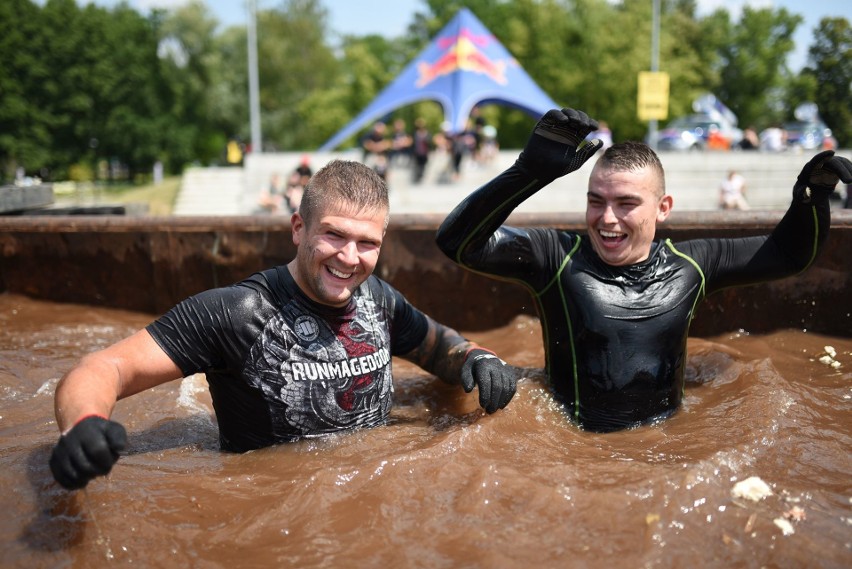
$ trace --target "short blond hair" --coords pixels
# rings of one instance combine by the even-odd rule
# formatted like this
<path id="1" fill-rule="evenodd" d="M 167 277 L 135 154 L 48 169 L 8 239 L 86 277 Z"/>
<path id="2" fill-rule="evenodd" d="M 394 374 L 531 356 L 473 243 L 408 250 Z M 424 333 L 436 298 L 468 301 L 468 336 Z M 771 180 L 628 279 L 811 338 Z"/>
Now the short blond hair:
<path id="1" fill-rule="evenodd" d="M 299 213 L 307 225 L 323 214 L 331 204 L 342 205 L 354 212 L 365 210 L 380 211 L 389 211 L 388 187 L 382 177 L 371 168 L 360 162 L 336 159 L 331 161 L 312 176 L 305 189 L 299 208 Z"/>

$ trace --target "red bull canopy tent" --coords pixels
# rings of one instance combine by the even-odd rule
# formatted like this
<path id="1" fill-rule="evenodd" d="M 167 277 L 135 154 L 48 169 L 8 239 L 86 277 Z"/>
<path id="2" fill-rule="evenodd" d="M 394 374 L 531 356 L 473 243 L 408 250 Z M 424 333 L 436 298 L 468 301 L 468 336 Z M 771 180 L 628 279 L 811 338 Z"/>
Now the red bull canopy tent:
<path id="1" fill-rule="evenodd" d="M 360 129 L 398 108 L 424 100 L 435 100 L 442 106 L 445 118 L 454 133 L 462 131 L 473 107 L 483 104 L 498 104 L 520 109 L 537 118 L 558 105 L 530 78 L 506 49 L 468 9 L 462 8 L 424 50 L 361 113 L 320 147 L 320 151 L 332 150 Z"/>

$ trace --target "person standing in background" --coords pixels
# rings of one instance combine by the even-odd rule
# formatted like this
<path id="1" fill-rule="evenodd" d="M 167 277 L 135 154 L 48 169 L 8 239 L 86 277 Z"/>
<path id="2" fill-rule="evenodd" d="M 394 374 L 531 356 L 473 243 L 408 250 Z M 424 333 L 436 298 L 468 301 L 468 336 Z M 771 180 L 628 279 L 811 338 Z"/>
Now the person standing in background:
<path id="1" fill-rule="evenodd" d="M 415 119 L 415 128 L 412 143 L 412 182 L 418 184 L 422 181 L 432 148 L 432 137 L 426 125 L 426 121 L 422 118 Z"/>

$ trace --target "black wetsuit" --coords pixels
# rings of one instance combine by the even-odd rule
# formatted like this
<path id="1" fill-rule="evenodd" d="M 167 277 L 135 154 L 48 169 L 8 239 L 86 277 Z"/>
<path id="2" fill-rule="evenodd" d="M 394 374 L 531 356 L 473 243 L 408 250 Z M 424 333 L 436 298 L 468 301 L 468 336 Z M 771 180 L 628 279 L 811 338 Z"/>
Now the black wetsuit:
<path id="1" fill-rule="evenodd" d="M 381 424 L 386 420 L 392 403 L 391 356 L 409 353 L 424 340 L 428 327 L 427 318 L 389 285 L 373 275 L 358 289 L 347 307 L 337 309 L 315 303 L 300 291 L 285 265 L 256 274 L 233 286 L 207 291 L 183 301 L 146 329 L 186 376 L 205 371 L 220 429 L 220 443 L 223 450 L 243 451 L 297 439 Z"/>
<path id="2" fill-rule="evenodd" d="M 469 269 L 521 284 L 528 289 L 534 298 L 543 329 L 547 372 L 556 396 L 566 404 L 573 419 L 585 429 L 606 432 L 638 425 L 675 412 L 682 398 L 688 328 L 699 302 L 707 295 L 724 287 L 754 283 L 796 274 L 810 265 L 827 235 L 830 215 L 827 200 L 806 204 L 804 198 L 796 198 L 771 235 L 732 239 L 701 239 L 675 243 L 668 240 L 653 242 L 648 260 L 622 268 L 605 264 L 594 251 L 587 237 L 576 233 L 544 228 L 517 228 L 501 225 L 518 205 L 546 185 L 515 165 L 465 199 L 447 218 L 438 232 L 438 245 L 452 260 Z"/>

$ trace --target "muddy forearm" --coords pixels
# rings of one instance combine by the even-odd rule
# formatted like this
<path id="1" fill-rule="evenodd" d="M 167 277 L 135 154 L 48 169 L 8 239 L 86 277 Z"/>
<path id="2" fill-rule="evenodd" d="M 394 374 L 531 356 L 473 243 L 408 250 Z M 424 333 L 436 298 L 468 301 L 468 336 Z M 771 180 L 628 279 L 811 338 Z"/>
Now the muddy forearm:
<path id="1" fill-rule="evenodd" d="M 451 328 L 442 325 L 430 319 L 427 334 L 420 346 L 405 356 L 405 358 L 449 384 L 459 384 L 461 380 L 461 370 L 466 358 L 467 352 L 477 344 L 467 340 Z"/>
<path id="2" fill-rule="evenodd" d="M 119 395 L 119 383 L 117 371 L 110 364 L 100 360 L 94 354 L 86 357 L 74 368 L 65 375 L 57 386 L 54 403 L 55 415 L 60 432 L 64 432 L 86 416 L 97 415 L 108 418 L 111 414 Z"/>

